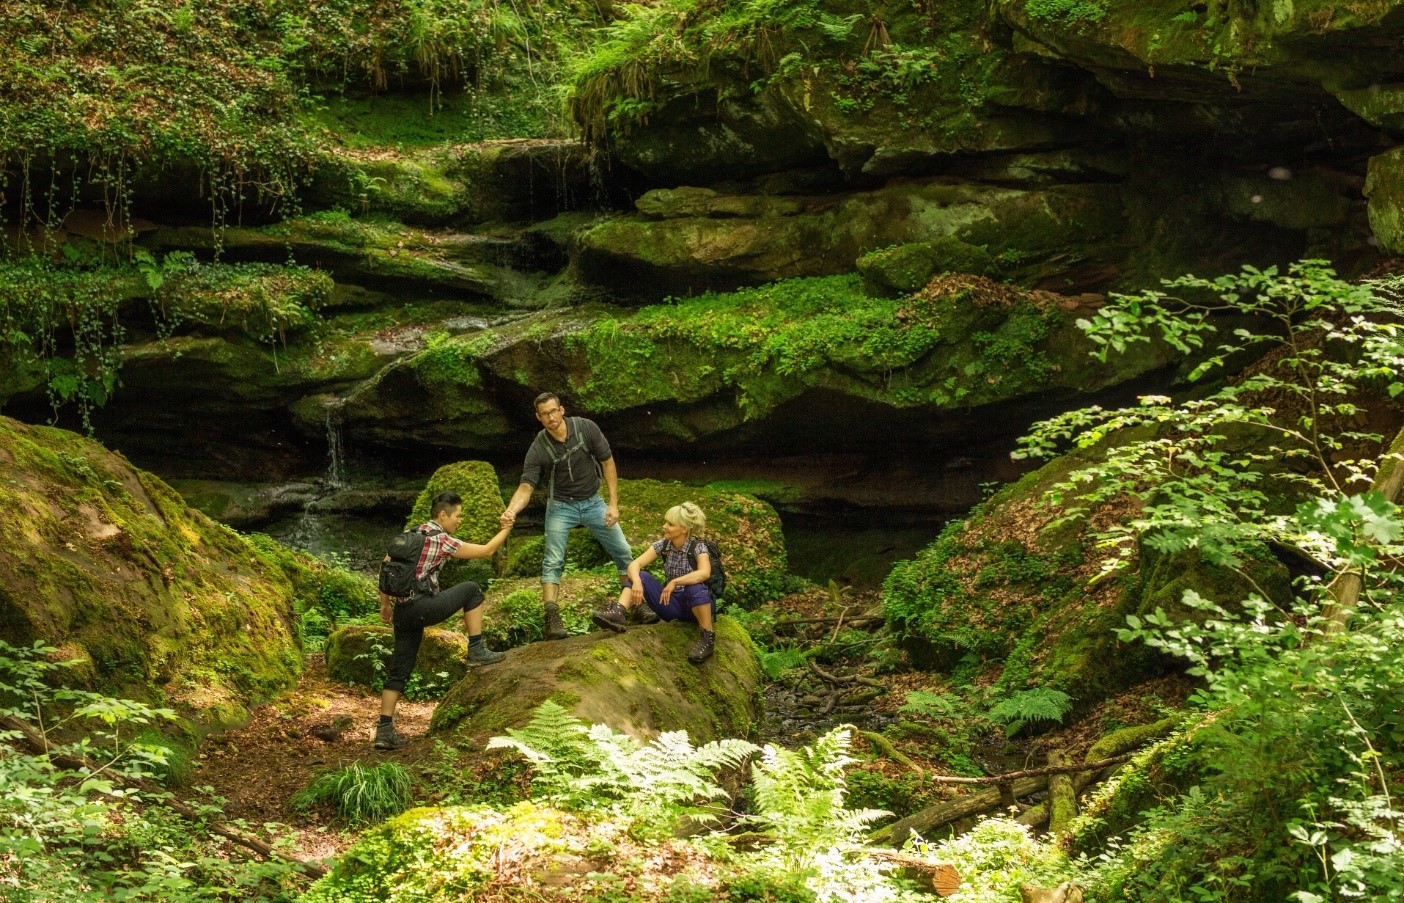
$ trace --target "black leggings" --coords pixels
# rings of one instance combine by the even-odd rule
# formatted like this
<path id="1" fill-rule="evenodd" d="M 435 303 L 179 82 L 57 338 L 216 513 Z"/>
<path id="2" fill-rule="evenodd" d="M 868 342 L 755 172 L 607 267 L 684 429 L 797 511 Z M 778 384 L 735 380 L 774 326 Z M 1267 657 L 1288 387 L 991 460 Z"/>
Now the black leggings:
<path id="1" fill-rule="evenodd" d="M 473 582 L 464 582 L 432 596 L 421 596 L 395 608 L 393 617 L 394 649 L 384 689 L 403 693 L 414 668 L 425 629 L 445 621 L 459 610 L 472 611 L 483 604 L 484 596 L 479 586 Z"/>

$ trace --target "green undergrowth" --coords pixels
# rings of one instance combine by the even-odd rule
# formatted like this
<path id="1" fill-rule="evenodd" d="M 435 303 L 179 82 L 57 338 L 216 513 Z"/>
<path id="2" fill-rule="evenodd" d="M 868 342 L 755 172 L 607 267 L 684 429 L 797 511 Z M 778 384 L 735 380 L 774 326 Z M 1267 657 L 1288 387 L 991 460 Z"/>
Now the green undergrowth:
<path id="1" fill-rule="evenodd" d="M 350 765 L 321 772 L 305 788 L 294 795 L 290 802 L 295 808 L 303 810 L 324 807 L 331 809 L 339 821 L 354 827 L 374 824 L 404 812 L 412 802 L 413 780 L 405 766 L 395 762 L 385 762 L 370 766 L 354 762 Z"/>
<path id="2" fill-rule="evenodd" d="M 57 6 L 40 0 L 1 0 L 0 19 L 6 22 L 8 51 L 0 62 L 0 82 L 10 87 L 0 99 L 0 183 L 23 225 L 59 223 L 68 210 L 100 197 L 118 233 L 128 233 L 135 195 L 188 204 L 197 189 L 217 226 L 233 219 L 229 212 L 247 207 L 284 216 L 299 211 L 301 194 L 337 147 L 404 147 L 442 136 L 444 143 L 562 132 L 556 95 L 560 56 L 589 42 L 602 15 L 596 5 L 575 0 L 522 4 L 485 0 L 320 0 L 312 2 L 229 0 L 106 0 Z M 363 97 L 388 94 L 414 96 L 418 111 L 403 133 Z M 433 118 L 442 110 L 448 118 L 446 131 Z"/>
<path id="3" fill-rule="evenodd" d="M 140 251 L 130 263 L 118 265 L 55 264 L 33 257 L 0 264 L 0 359 L 9 364 L 10 378 L 0 383 L 0 398 L 19 391 L 44 390 L 55 408 L 73 402 L 84 414 L 107 401 L 119 382 L 124 344 L 133 326 L 151 331 L 160 339 L 199 329 L 240 334 L 261 344 L 278 345 L 317 322 L 317 311 L 329 298 L 333 282 L 325 273 L 295 265 L 198 263 L 188 254 L 176 252 L 159 259 Z"/>
<path id="4" fill-rule="evenodd" d="M 981 4 L 882 3 L 871 5 L 832 0 L 669 0 L 630 8 L 629 13 L 603 30 L 601 39 L 589 52 L 571 58 L 565 77 L 571 110 L 587 140 L 603 141 L 639 126 L 675 96 L 710 89 L 723 101 L 731 94 L 759 93 L 778 85 L 808 110 L 813 104 L 850 116 L 866 115 L 878 107 L 899 112 L 899 126 L 929 127 L 985 101 L 1000 55 L 988 46 L 978 51 L 976 35 L 985 13 Z"/>

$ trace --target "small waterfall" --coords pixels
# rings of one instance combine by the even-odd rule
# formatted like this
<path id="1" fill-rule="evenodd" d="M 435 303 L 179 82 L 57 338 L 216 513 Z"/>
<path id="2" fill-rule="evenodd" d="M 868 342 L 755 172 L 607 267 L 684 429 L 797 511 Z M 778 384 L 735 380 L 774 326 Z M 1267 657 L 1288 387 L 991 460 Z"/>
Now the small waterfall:
<path id="1" fill-rule="evenodd" d="M 326 413 L 326 431 L 328 451 L 328 468 L 324 480 L 327 490 L 332 491 L 348 488 L 349 484 L 346 471 L 346 459 L 343 430 L 343 422 L 345 399 L 333 395 L 325 401 Z"/>

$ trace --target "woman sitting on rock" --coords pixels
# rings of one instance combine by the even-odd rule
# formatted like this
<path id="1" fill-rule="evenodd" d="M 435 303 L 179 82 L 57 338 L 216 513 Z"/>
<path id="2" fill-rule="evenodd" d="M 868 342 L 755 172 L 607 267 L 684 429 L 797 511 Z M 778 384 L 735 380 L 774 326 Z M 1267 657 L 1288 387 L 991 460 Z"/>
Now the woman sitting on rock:
<path id="1" fill-rule="evenodd" d="M 625 632 L 631 609 L 644 602 L 661 619 L 667 621 L 691 621 L 700 625 L 700 637 L 687 654 L 690 662 L 700 664 L 713 655 L 715 642 L 713 627 L 715 603 L 705 583 L 711 575 L 710 556 L 705 544 L 697 541 L 705 527 L 705 514 L 695 503 L 685 502 L 669 509 L 664 516 L 663 536 L 631 562 L 620 598 L 594 613 L 593 620 L 599 626 L 620 633 Z M 665 584 L 643 569 L 661 558 L 664 563 Z"/>

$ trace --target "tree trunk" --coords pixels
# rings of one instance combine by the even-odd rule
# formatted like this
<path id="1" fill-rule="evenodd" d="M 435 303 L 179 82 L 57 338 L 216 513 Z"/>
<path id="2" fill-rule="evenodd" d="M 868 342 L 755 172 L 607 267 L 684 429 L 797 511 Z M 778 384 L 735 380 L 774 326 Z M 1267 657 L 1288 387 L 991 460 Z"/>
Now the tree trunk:
<path id="1" fill-rule="evenodd" d="M 1362 586 L 1362 579 L 1359 573 L 1348 571 L 1337 575 L 1328 588 L 1332 600 L 1324 611 L 1327 618 L 1326 634 L 1334 634 L 1343 631 L 1350 617 L 1354 613 Z M 1390 503 L 1397 503 L 1404 478 L 1404 428 L 1400 428 L 1382 459 L 1371 489 L 1381 492 Z"/>

